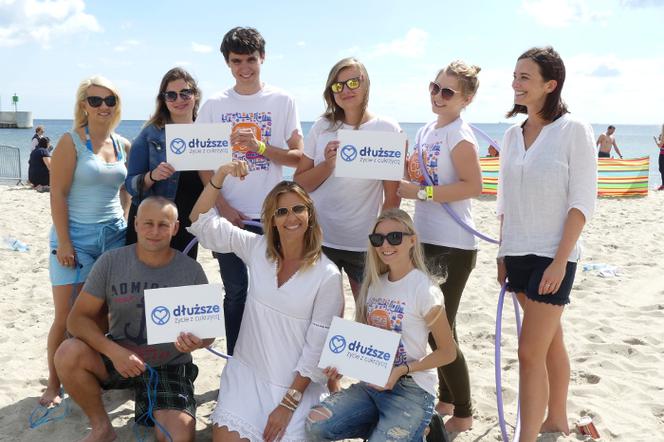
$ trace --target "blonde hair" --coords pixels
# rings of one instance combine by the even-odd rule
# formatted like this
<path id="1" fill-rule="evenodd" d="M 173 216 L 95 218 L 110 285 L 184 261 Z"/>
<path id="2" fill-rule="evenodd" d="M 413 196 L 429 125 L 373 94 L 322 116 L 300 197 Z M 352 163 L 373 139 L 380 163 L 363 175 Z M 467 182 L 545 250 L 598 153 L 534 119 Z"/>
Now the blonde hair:
<path id="1" fill-rule="evenodd" d="M 367 296 L 369 287 L 375 284 L 380 284 L 380 277 L 389 272 L 389 266 L 384 263 L 380 258 L 376 248 L 369 244 L 366 260 L 364 277 L 356 303 L 356 322 L 367 324 Z M 426 264 L 422 247 L 414 227 L 414 223 L 408 213 L 401 209 L 393 208 L 385 211 L 378 217 L 371 231 L 373 233 L 381 222 L 388 220 L 392 220 L 401 223 L 404 228 L 404 233 L 414 235 L 415 243 L 410 250 L 410 256 L 413 267 L 424 273 L 431 279 Z"/>
<path id="2" fill-rule="evenodd" d="M 479 87 L 479 81 L 478 74 L 481 70 L 480 66 L 466 64 L 464 61 L 460 60 L 453 61 L 447 66 L 438 72 L 437 77 L 442 73 L 455 77 L 459 82 L 461 89 L 461 93 L 466 97 L 474 96 Z"/>
<path id="3" fill-rule="evenodd" d="M 113 120 L 111 122 L 110 129 L 113 130 L 119 123 L 121 119 L 121 99 L 118 90 L 112 82 L 104 77 L 98 75 L 87 78 L 80 83 L 76 93 L 76 99 L 74 113 L 74 119 L 73 128 L 76 129 L 84 127 L 88 124 L 88 118 L 82 104 L 87 99 L 87 90 L 92 86 L 96 86 L 103 87 L 111 91 L 116 98 L 116 102 Z"/>
<path id="4" fill-rule="evenodd" d="M 342 126 L 345 119 L 345 113 L 343 109 L 337 105 L 333 94 L 330 88 L 332 84 L 336 82 L 338 76 L 343 69 L 354 67 L 358 69 L 362 78 L 361 83 L 366 83 L 366 91 L 361 106 L 360 119 L 356 122 L 350 122 L 358 129 L 367 109 L 369 96 L 370 84 L 368 73 L 365 66 L 356 58 L 350 57 L 341 60 L 332 67 L 328 75 L 323 96 L 326 105 L 326 109 L 322 117 L 326 119 L 330 122 L 330 130 L 335 130 Z"/>
<path id="5" fill-rule="evenodd" d="M 264 235 L 267 240 L 266 256 L 269 259 L 276 262 L 278 270 L 281 268 L 281 262 L 283 257 L 279 235 L 274 220 L 274 214 L 278 207 L 278 201 L 280 196 L 291 192 L 301 198 L 308 210 L 308 227 L 304 235 L 303 242 L 303 252 L 302 259 L 304 268 L 314 265 L 321 258 L 322 236 L 322 230 L 318 221 L 316 212 L 313 201 L 307 192 L 298 184 L 292 181 L 283 181 L 279 183 L 269 192 L 264 201 L 262 209 L 261 220 L 263 225 Z"/>

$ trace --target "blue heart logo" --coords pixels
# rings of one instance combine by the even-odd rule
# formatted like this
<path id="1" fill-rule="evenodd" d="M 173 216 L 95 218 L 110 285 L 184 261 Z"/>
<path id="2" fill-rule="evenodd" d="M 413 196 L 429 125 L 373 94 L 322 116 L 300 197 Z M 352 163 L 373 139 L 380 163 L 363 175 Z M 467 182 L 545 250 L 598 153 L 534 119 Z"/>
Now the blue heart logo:
<path id="1" fill-rule="evenodd" d="M 354 160 L 357 156 L 357 149 L 352 145 L 346 145 L 341 149 L 340 154 L 341 158 L 345 161 L 349 162 Z"/>
<path id="2" fill-rule="evenodd" d="M 344 337 L 340 335 L 335 335 L 330 339 L 329 343 L 329 347 L 332 352 L 337 354 L 342 352 L 345 350 L 346 346 L 346 341 Z"/>
<path id="3" fill-rule="evenodd" d="M 183 139 L 179 138 L 176 138 L 171 141 L 170 146 L 171 151 L 176 154 L 181 154 L 185 151 L 186 147 L 186 143 Z"/>
<path id="4" fill-rule="evenodd" d="M 157 325 L 165 325 L 169 321 L 171 314 L 168 308 L 163 306 L 157 306 L 152 310 L 151 314 L 151 318 L 153 322 Z"/>

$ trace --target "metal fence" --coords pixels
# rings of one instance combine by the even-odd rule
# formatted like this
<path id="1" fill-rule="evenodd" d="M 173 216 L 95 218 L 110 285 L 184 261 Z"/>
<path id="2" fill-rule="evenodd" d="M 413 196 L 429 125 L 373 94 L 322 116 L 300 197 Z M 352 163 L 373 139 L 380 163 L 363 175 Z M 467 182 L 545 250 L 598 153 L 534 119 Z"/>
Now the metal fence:
<path id="1" fill-rule="evenodd" d="M 0 144 L 0 180 L 16 180 L 18 184 L 22 181 L 21 170 L 20 149 L 14 146 L 4 145 Z"/>

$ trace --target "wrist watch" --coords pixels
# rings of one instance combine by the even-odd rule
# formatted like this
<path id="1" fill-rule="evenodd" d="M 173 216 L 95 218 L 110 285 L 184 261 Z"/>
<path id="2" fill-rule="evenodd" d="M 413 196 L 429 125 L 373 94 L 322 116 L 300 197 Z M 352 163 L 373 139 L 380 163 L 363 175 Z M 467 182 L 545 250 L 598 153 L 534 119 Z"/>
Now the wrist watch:
<path id="1" fill-rule="evenodd" d="M 427 199 L 427 193 L 425 188 L 423 187 L 421 187 L 418 191 L 416 195 L 418 200 L 422 201 L 426 201 Z"/>
<path id="2" fill-rule="evenodd" d="M 299 391 L 295 389 L 291 388 L 292 389 L 288 389 L 287 394 L 290 398 L 292 398 L 295 402 L 299 403 L 302 399 L 302 392 Z"/>

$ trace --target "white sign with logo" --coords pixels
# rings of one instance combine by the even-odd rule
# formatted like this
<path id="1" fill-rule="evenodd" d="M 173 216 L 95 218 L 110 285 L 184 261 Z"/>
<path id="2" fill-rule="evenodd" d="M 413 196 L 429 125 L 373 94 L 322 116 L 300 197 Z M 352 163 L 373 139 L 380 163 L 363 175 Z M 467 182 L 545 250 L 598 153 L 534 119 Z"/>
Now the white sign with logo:
<path id="1" fill-rule="evenodd" d="M 404 175 L 406 156 L 406 133 L 373 131 L 339 130 L 337 136 L 340 144 L 338 149 L 335 170 L 335 176 L 357 178 L 400 181 Z"/>
<path id="2" fill-rule="evenodd" d="M 390 331 L 352 321 L 334 316 L 323 349 L 319 363 L 319 368 L 334 367 L 343 375 L 379 386 L 385 386 L 393 367 L 396 352 L 400 339 L 400 334 Z"/>
<path id="3" fill-rule="evenodd" d="M 232 149 L 230 138 L 232 123 L 206 123 L 204 124 L 169 124 L 165 125 L 166 141 L 166 154 L 167 162 L 173 166 L 177 171 L 198 170 L 215 170 L 221 165 L 232 161 Z"/>
<path id="4" fill-rule="evenodd" d="M 225 336 L 224 318 L 222 306 L 222 284 L 203 284 L 197 285 L 151 289 L 145 289 L 144 295 L 147 335 L 148 344 L 173 343 L 181 332 L 189 332 L 202 339 L 221 336 Z"/>

